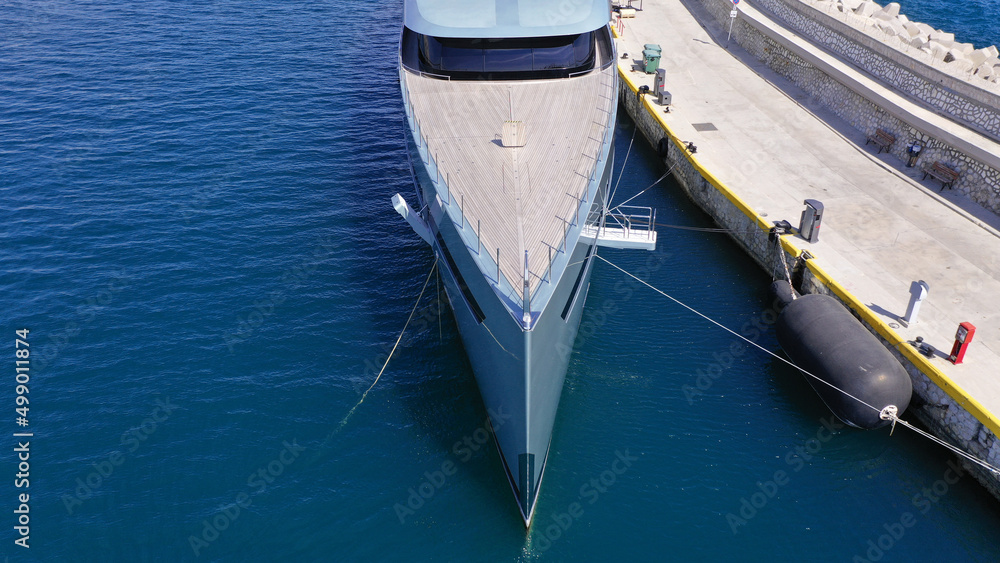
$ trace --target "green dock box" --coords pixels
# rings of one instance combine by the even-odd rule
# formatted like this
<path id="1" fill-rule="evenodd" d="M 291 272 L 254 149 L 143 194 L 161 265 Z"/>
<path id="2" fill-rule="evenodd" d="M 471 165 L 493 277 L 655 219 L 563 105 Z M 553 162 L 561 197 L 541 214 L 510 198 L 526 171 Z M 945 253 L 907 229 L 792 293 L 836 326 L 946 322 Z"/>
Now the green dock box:
<path id="1" fill-rule="evenodd" d="M 648 74 L 654 73 L 659 66 L 661 55 L 659 50 L 645 49 L 643 52 L 643 68 L 645 73 Z"/>

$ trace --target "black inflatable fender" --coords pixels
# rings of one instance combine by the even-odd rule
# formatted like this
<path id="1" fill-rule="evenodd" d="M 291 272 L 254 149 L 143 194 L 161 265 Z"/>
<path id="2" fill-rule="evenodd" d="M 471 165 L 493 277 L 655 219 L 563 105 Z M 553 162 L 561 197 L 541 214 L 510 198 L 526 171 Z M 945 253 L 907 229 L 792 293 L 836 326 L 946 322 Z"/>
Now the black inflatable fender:
<path id="1" fill-rule="evenodd" d="M 818 381 L 807 374 L 803 375 L 823 401 L 838 418 L 852 426 L 868 429 L 880 427 L 890 422 L 879 418 L 879 411 L 890 404 L 896 406 L 900 415 L 908 407 L 912 394 L 912 384 L 908 373 L 885 346 L 838 301 L 828 295 L 810 294 L 796 298 L 786 305 L 779 316 L 776 327 L 777 340 L 793 363 L 822 380 Z M 842 390 L 870 405 L 866 406 L 837 389 Z"/>

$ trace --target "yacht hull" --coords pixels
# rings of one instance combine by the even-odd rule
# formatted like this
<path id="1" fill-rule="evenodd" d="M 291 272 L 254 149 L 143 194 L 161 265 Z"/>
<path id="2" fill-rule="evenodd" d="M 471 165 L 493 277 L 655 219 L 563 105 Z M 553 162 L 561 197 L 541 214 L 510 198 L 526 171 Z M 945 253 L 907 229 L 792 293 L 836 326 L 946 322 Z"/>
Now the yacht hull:
<path id="1" fill-rule="evenodd" d="M 424 165 L 411 132 L 407 142 L 424 217 L 432 233 L 432 247 L 438 258 L 447 295 L 485 407 L 490 416 L 493 433 L 507 477 L 526 525 L 530 524 L 549 453 L 553 426 L 574 341 L 580 326 L 597 249 L 595 245 L 579 241 L 571 248 L 569 264 L 558 278 L 548 281 L 556 286 L 530 330 L 526 330 L 504 305 L 493 284 L 483 273 L 473 257 L 476 252 L 489 252 L 485 249 L 469 248 L 459 232 L 460 228 L 440 206 L 442 197 L 435 192 L 435 183 Z M 612 156 L 609 146 L 597 194 L 593 199 L 592 216 L 599 217 L 610 179 Z"/>

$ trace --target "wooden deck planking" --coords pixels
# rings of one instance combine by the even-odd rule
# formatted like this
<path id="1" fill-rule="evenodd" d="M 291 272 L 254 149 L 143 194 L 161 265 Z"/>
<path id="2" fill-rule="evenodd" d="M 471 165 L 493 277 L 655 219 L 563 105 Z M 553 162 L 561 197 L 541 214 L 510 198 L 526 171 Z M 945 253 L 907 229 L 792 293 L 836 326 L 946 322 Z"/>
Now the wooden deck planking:
<path id="1" fill-rule="evenodd" d="M 610 90 L 614 67 L 572 79 L 515 82 L 445 81 L 405 73 L 405 80 L 431 154 L 435 154 L 453 195 L 459 202 L 465 193 L 463 209 L 469 228 L 475 230 L 477 220 L 481 221 L 483 251 L 495 256 L 499 247 L 501 271 L 516 287 L 520 287 L 524 265 L 524 250 L 529 251 L 530 283 L 532 291 L 546 274 L 550 247 L 561 247 L 564 225 L 562 217 L 574 222 L 577 198 L 584 190 L 600 149 L 604 124 L 616 99 Z M 501 124 L 509 118 L 512 105 L 514 119 L 526 122 L 528 143 L 522 148 L 505 148 L 500 145 Z"/>

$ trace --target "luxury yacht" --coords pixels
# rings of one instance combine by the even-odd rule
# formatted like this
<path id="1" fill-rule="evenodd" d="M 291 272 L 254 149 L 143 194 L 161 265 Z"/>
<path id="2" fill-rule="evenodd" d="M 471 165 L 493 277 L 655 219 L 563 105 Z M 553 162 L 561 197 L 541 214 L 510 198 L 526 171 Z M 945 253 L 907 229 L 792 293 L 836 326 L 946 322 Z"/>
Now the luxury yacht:
<path id="1" fill-rule="evenodd" d="M 406 0 L 399 54 L 399 76 L 408 130 L 407 145 L 417 192 L 415 208 L 396 193 L 392 205 L 436 253 L 449 300 L 485 406 L 494 416 L 492 432 L 525 525 L 530 525 L 550 449 L 553 426 L 567 368 L 587 296 L 597 246 L 652 249 L 656 242 L 651 213 L 608 213 L 605 200 L 611 176 L 618 90 L 615 48 L 609 27 L 610 7 L 608 0 Z"/>

